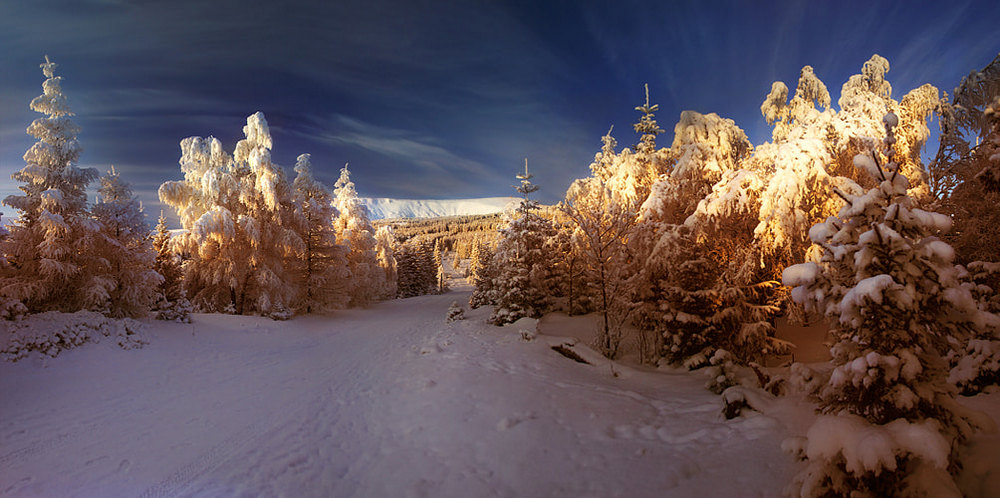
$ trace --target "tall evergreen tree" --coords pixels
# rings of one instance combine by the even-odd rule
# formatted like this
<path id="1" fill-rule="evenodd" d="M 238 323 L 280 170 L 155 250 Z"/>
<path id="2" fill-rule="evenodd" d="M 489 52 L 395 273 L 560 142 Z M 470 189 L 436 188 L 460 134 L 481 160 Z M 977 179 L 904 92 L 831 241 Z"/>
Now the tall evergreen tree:
<path id="1" fill-rule="evenodd" d="M 949 474 L 957 472 L 957 451 L 973 429 L 969 412 L 955 401 L 955 389 L 947 381 L 947 366 L 941 357 L 951 344 L 969 336 L 975 329 L 1000 326 L 1000 319 L 978 309 L 969 289 L 960 283 L 952 247 L 936 237 L 952 226 L 948 216 L 921 210 L 908 192 L 910 184 L 894 157 L 896 114 L 890 113 L 885 116 L 885 167 L 876 154 L 855 156 L 855 164 L 875 178 L 879 185 L 858 196 L 838 191 L 847 204 L 838 215 L 814 226 L 808 235 L 823 250 L 819 260 L 789 267 L 784 273 L 784 284 L 795 287 L 791 296 L 808 309 L 829 317 L 835 342 L 831 350 L 834 368 L 826 384 L 818 391 L 821 415 L 800 448 L 810 464 L 795 480 L 793 493 L 805 496 L 853 496 L 859 492 L 883 496 L 903 492 L 910 495 L 960 495 Z"/>
<path id="2" fill-rule="evenodd" d="M 32 100 L 30 108 L 46 116 L 33 121 L 26 132 L 38 140 L 24 155 L 25 167 L 11 176 L 22 184 L 19 188 L 24 194 L 8 196 L 3 203 L 18 210 L 21 214 L 10 230 L 10 237 L 0 244 L 0 252 L 5 254 L 10 267 L 0 282 L 0 293 L 5 298 L 22 302 L 32 312 L 51 310 L 75 311 L 93 306 L 101 306 L 106 298 L 104 285 L 97 275 L 99 263 L 92 256 L 100 225 L 90 218 L 86 208 L 86 188 L 99 175 L 94 168 L 77 168 L 81 147 L 76 138 L 80 128 L 69 118 L 73 116 L 61 87 L 61 77 L 55 75 L 56 64 L 47 58 L 40 66 L 46 79 L 43 84 L 43 94 Z"/>
<path id="3" fill-rule="evenodd" d="M 477 240 L 474 245 L 469 268 L 469 280 L 474 288 L 469 300 L 469 306 L 474 309 L 483 306 L 497 304 L 497 292 L 496 285 L 499 274 L 498 266 L 494 260 L 494 251 L 488 244 L 481 240 Z"/>
<path id="4" fill-rule="evenodd" d="M 349 300 L 350 274 L 347 264 L 345 247 L 336 244 L 336 233 L 332 224 L 337 214 L 332 202 L 332 197 L 328 189 L 313 177 L 309 153 L 298 156 L 294 170 L 298 174 L 293 182 L 294 200 L 300 219 L 298 225 L 299 236 L 303 242 L 303 251 L 296 266 L 299 284 L 299 297 L 296 301 L 295 309 L 304 313 L 321 312 L 345 307 Z"/>
<path id="5" fill-rule="evenodd" d="M 101 186 L 98 192 L 98 200 L 92 210 L 93 216 L 101 225 L 97 255 L 104 267 L 100 274 L 107 295 L 102 309 L 111 317 L 137 317 L 147 315 L 157 300 L 157 289 L 165 278 L 154 270 L 156 256 L 151 243 L 148 226 L 139 202 L 133 195 L 130 186 L 122 180 L 113 166 L 110 171 L 100 179 Z"/>
<path id="6" fill-rule="evenodd" d="M 165 215 L 161 212 L 154 234 L 152 244 L 155 255 L 154 270 L 162 276 L 163 280 L 157 288 L 157 301 L 154 306 L 157 319 L 190 323 L 191 303 L 187 298 L 183 283 L 183 271 L 177 254 L 171 248 L 171 234 L 167 228 Z"/>
<path id="7" fill-rule="evenodd" d="M 384 272 L 379 268 L 376 250 L 375 230 L 368 217 L 367 209 L 359 200 L 347 166 L 341 169 L 341 174 L 335 185 L 334 194 L 334 204 L 339 214 L 334 224 L 339 242 L 348 248 L 347 260 L 352 282 L 350 302 L 350 307 L 366 307 L 376 300 L 383 285 Z"/>
<path id="8" fill-rule="evenodd" d="M 528 172 L 527 160 L 525 160 L 525 172 L 515 177 L 522 183 L 515 188 L 522 196 L 522 200 L 506 228 L 502 229 L 495 256 L 498 273 L 495 284 L 497 300 L 490 321 L 498 326 L 513 322 L 522 317 L 539 317 L 543 311 L 544 291 L 544 279 L 550 259 L 549 255 L 545 252 L 547 240 L 555 234 L 550 220 L 541 217 L 537 212 L 539 204 L 528 196 L 537 191 L 539 187 L 529 182 L 533 175 Z"/>

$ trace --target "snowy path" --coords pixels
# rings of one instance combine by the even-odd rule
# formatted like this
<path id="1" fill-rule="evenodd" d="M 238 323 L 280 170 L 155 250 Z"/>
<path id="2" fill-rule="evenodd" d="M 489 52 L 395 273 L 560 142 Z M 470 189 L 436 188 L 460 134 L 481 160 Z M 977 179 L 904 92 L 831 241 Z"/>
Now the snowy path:
<path id="1" fill-rule="evenodd" d="M 704 496 L 707 488 L 716 496 L 777 496 L 796 468 L 778 446 L 789 430 L 774 418 L 760 414 L 727 422 L 719 419 L 720 399 L 704 390 L 700 374 L 626 371 L 614 379 L 607 369 L 574 363 L 550 350 L 542 341 L 525 342 L 511 329 L 485 325 L 486 309 L 469 312 L 467 320 L 445 325 L 444 313 L 451 301 L 468 299 L 465 291 L 382 303 L 372 308 L 280 322 L 250 317 L 197 315 L 195 325 L 155 324 L 150 331 L 151 344 L 139 351 L 122 351 L 109 344 L 91 345 L 44 362 L 36 358 L 0 367 L 0 496 L 51 496 Z"/>

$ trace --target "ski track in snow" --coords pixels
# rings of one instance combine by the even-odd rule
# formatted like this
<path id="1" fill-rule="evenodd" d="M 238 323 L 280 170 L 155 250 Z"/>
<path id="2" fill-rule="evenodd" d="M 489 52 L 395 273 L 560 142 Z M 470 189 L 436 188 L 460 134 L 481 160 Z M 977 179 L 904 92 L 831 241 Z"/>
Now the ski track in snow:
<path id="1" fill-rule="evenodd" d="M 768 415 L 754 413 L 727 422 L 720 417 L 721 399 L 703 389 L 704 377 L 687 372 L 630 370 L 617 379 L 606 368 L 575 363 L 550 350 L 543 340 L 524 342 L 513 327 L 499 328 L 485 324 L 489 309 L 468 310 L 466 320 L 445 324 L 447 305 L 468 300 L 468 290 L 381 303 L 372 308 L 278 322 L 256 317 L 196 315 L 194 325 L 151 323 L 148 347 L 126 352 L 108 344 L 88 345 L 51 360 L 32 359 L 0 366 L 0 493 L 9 496 L 696 496 L 777 496 L 799 466 L 779 449 L 784 437 L 805 432 L 810 406 L 780 399 Z"/>

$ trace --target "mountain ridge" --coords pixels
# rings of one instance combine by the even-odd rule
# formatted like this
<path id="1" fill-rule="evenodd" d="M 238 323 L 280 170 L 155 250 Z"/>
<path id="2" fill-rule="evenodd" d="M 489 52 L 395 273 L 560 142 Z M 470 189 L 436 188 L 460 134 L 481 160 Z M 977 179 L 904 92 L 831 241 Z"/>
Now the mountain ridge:
<path id="1" fill-rule="evenodd" d="M 402 199 L 371 197 L 358 197 L 367 208 L 371 219 L 418 218 L 427 218 L 449 216 L 490 214 L 504 211 L 509 206 L 521 199 L 515 197 L 493 197 L 462 199 L 442 199 L 438 200 L 420 199 Z"/>

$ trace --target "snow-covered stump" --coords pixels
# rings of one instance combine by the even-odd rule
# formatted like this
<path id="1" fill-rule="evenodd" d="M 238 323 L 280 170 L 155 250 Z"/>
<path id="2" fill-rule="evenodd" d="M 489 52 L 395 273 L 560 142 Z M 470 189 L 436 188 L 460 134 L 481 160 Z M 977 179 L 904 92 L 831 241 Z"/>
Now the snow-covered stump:
<path id="1" fill-rule="evenodd" d="M 948 367 L 942 356 L 951 344 L 965 340 L 974 329 L 997 325 L 997 316 L 979 310 L 967 287 L 961 286 L 952 248 L 935 236 L 950 229 L 950 218 L 918 209 L 908 193 L 909 183 L 893 160 L 894 129 L 899 120 L 891 112 L 885 116 L 887 166 L 880 165 L 876 154 L 855 156 L 855 165 L 874 177 L 880 185 L 858 196 L 837 191 L 847 204 L 837 216 L 812 227 L 809 238 L 823 250 L 818 261 L 791 266 L 783 274 L 784 284 L 793 287 L 792 298 L 811 312 L 824 314 L 832 323 L 834 369 L 818 391 L 820 417 L 804 437 L 788 441 L 786 449 L 809 463 L 789 487 L 790 494 L 805 496 L 892 495 L 960 496 L 952 476 L 957 470 L 957 451 L 983 420 L 957 403 L 955 388 L 947 382 Z"/>

